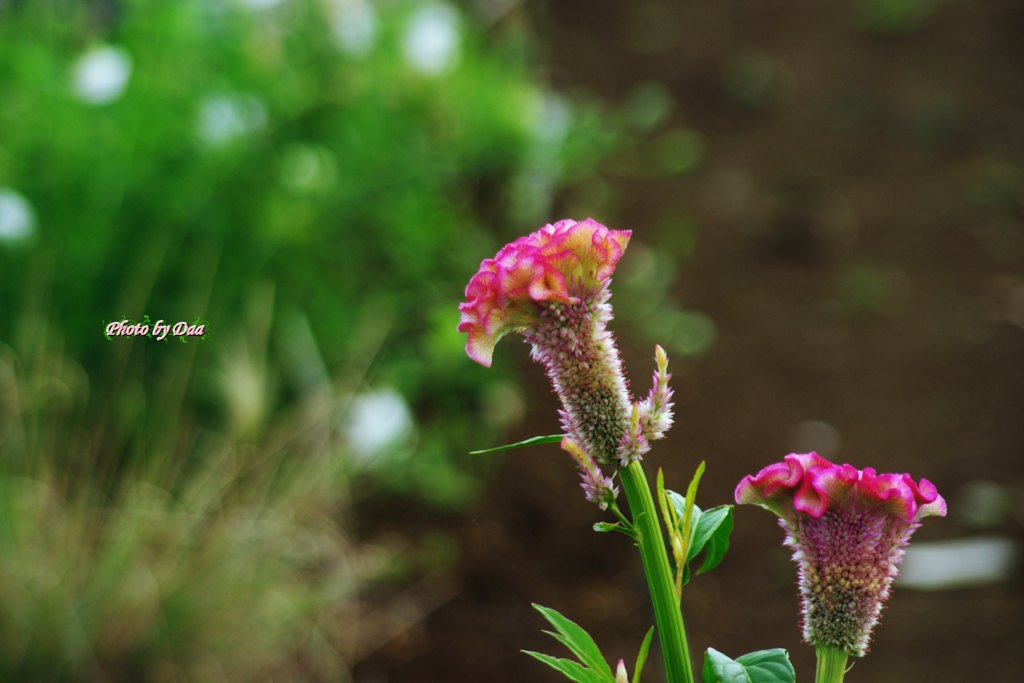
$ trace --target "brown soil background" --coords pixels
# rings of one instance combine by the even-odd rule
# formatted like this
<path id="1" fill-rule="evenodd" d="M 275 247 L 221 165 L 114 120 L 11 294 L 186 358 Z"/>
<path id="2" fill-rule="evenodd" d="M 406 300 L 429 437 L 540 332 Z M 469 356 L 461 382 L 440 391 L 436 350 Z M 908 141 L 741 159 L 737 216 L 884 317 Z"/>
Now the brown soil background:
<path id="1" fill-rule="evenodd" d="M 683 489 L 699 459 L 709 462 L 699 497 L 704 506 L 727 502 L 738 479 L 800 446 L 796 427 L 807 420 L 826 421 L 841 437 L 834 459 L 932 478 L 950 502 L 950 517 L 926 522 L 915 541 L 974 535 L 957 505 L 966 483 L 986 479 L 1007 486 L 1014 502 L 993 531 L 1023 537 L 1024 445 L 1024 189 L 1024 5 L 1012 0 L 936 2 L 922 26 L 904 35 L 880 36 L 856 29 L 855 3 L 794 0 L 771 3 L 690 0 L 681 3 L 562 0 L 530 7 L 529 18 L 544 36 L 554 85 L 619 104 L 639 81 L 659 80 L 675 99 L 671 123 L 697 129 L 704 139 L 704 161 L 692 174 L 658 179 L 604 174 L 615 201 L 598 218 L 615 227 L 633 228 L 637 244 L 673 251 L 683 240 L 672 227 L 687 219 L 701 227 L 696 247 L 681 268 L 674 294 L 683 306 L 707 313 L 717 326 L 716 343 L 700 360 L 673 359 L 678 424 L 648 458 L 648 474 L 663 466 L 670 484 Z M 600 513 L 582 500 L 570 462 L 553 447 L 507 454 L 479 503 L 463 517 L 428 516 L 414 525 L 453 528 L 461 544 L 452 599 L 356 667 L 357 682 L 556 681 L 561 678 L 518 652 L 521 647 L 560 654 L 529 602 L 554 606 L 589 629 L 609 657 L 632 659 L 651 618 L 638 558 L 625 539 L 590 532 Z M 1024 621 L 1024 593 L 1019 572 L 1000 585 L 933 592 L 898 589 L 887 607 L 870 653 L 847 676 L 848 681 L 1024 681 L 1020 629 Z M 813 650 L 800 642 L 794 574 L 772 516 L 757 508 L 738 509 L 732 548 L 722 567 L 692 583 L 685 596 L 686 619 L 695 658 L 709 645 L 734 656 L 759 648 L 786 646 L 803 682 L 814 674 Z M 727 74 L 751 54 L 766 56 L 775 69 L 771 101 L 751 108 L 728 93 Z M 497 361 L 520 363 L 532 396 L 526 426 L 512 438 L 557 431 L 554 400 L 519 346 Z M 634 388 L 646 392 L 654 340 L 618 321 L 615 326 Z M 865 270 L 886 275 L 864 314 L 842 305 L 844 283 Z M 645 681 L 661 681 L 660 655 L 652 654 Z M 560 210 L 588 212 L 587 206 L 568 197 Z"/>

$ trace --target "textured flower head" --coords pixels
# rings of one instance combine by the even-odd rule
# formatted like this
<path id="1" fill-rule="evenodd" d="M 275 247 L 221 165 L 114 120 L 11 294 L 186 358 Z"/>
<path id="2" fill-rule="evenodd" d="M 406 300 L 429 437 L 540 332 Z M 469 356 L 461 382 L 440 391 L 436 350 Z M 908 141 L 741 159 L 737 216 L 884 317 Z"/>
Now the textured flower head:
<path id="1" fill-rule="evenodd" d="M 623 467 L 641 458 L 650 448 L 649 441 L 663 438 L 672 421 L 672 390 L 668 387 L 667 356 L 659 346 L 656 351 L 657 369 L 648 399 L 634 404 L 627 388 L 615 340 L 607 325 L 612 318 L 610 280 L 631 236 L 631 231 L 612 230 L 589 218 L 582 221 L 564 220 L 548 225 L 502 248 L 494 258 L 484 260 L 466 288 L 466 301 L 460 305 L 459 331 L 468 333 L 467 352 L 472 359 L 489 367 L 495 342 L 510 331 L 520 331 L 532 348 L 531 357 L 543 365 L 562 406 L 560 413 L 564 436 L 562 446 L 577 463 L 587 499 L 606 509 L 617 493 L 611 477 L 605 475 L 602 467 Z"/>
<path id="2" fill-rule="evenodd" d="M 630 239 L 631 231 L 612 230 L 590 218 L 579 222 L 567 219 L 546 226 L 505 246 L 494 258 L 484 260 L 466 288 L 466 301 L 460 305 L 461 318 L 458 330 L 469 334 L 466 351 L 471 358 L 485 366 L 490 366 L 494 345 L 506 332 L 531 326 L 540 316 L 539 305 L 546 302 L 577 303 L 584 292 L 598 288 L 610 278 Z"/>
<path id="3" fill-rule="evenodd" d="M 735 489 L 736 502 L 760 505 L 777 514 L 786 533 L 785 544 L 793 549 L 793 558 L 798 568 L 805 641 L 842 650 L 859 657 L 864 655 L 908 541 L 925 516 L 945 516 L 947 504 L 927 478 L 916 481 L 907 474 L 878 474 L 872 467 L 859 470 L 847 464 L 837 465 L 814 453 L 787 455 L 782 462 L 770 465 L 755 475 L 745 477 Z"/>

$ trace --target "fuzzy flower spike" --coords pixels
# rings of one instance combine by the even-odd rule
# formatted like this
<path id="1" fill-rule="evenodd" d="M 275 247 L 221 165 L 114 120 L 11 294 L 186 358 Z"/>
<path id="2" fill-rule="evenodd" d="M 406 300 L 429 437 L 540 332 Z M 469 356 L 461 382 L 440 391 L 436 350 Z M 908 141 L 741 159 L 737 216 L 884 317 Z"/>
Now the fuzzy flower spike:
<path id="1" fill-rule="evenodd" d="M 612 317 L 609 286 L 612 274 L 631 237 L 631 231 L 612 230 L 591 219 L 576 221 L 567 219 L 546 226 L 503 247 L 494 258 L 484 260 L 466 288 L 466 301 L 460 305 L 459 331 L 468 333 L 467 354 L 474 360 L 489 368 L 494 346 L 501 337 L 512 331 L 521 332 L 532 346 L 532 358 L 543 364 L 562 404 L 563 448 L 572 455 L 580 470 L 587 498 L 605 507 L 616 493 L 610 478 L 604 475 L 600 466 L 623 466 L 650 449 L 646 440 L 661 437 L 671 421 L 670 393 L 660 351 L 656 386 L 648 400 L 634 406 L 627 389 L 615 341 L 607 326 Z"/>
<path id="2" fill-rule="evenodd" d="M 907 474 L 877 474 L 873 468 L 857 469 L 847 464 L 837 465 L 814 453 L 790 455 L 741 481 L 735 491 L 736 502 L 760 505 L 778 515 L 798 570 L 801 596 L 804 640 L 814 645 L 844 651 L 854 656 L 863 656 L 895 576 L 906 545 L 923 518 L 931 515 L 946 516 L 946 503 L 928 479 L 916 482 Z"/>

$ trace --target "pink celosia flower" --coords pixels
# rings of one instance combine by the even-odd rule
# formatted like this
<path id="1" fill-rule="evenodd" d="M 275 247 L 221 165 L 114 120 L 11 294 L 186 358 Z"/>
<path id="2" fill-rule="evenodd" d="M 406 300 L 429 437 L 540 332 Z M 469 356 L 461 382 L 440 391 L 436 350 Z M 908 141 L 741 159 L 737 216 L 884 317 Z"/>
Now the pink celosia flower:
<path id="1" fill-rule="evenodd" d="M 459 331 L 468 333 L 467 354 L 485 367 L 490 365 L 495 342 L 510 331 L 520 331 L 532 346 L 532 357 L 543 364 L 562 403 L 561 418 L 566 437 L 563 446 L 579 464 L 587 496 L 596 502 L 607 501 L 607 494 L 614 494 L 610 480 L 602 474 L 599 466 L 625 465 L 648 450 L 647 440 L 661 437 L 671 421 L 671 392 L 667 387 L 668 374 L 661 365 L 637 429 L 630 430 L 634 407 L 626 385 L 617 348 L 607 325 L 612 317 L 609 286 L 612 274 L 631 237 L 631 231 L 612 230 L 593 220 L 576 221 L 567 219 L 544 227 L 503 247 L 493 259 L 485 259 L 466 287 L 466 301 L 460 305 L 461 317 Z"/>
<path id="2" fill-rule="evenodd" d="M 783 462 L 770 465 L 756 475 L 745 477 L 735 489 L 736 502 L 760 505 L 778 515 L 799 572 L 804 639 L 811 644 L 839 649 L 856 656 L 863 656 L 892 584 L 909 538 L 927 515 L 945 516 L 947 504 L 927 478 L 916 482 L 907 474 L 877 474 L 873 468 L 859 470 L 849 465 L 836 465 L 814 453 L 786 455 Z"/>

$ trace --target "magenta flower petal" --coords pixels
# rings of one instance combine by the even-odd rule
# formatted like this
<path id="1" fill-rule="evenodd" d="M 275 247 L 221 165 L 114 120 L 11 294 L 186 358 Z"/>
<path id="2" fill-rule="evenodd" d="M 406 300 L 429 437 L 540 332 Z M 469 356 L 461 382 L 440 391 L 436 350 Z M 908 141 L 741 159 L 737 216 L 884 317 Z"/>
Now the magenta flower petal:
<path id="1" fill-rule="evenodd" d="M 797 463 L 806 471 L 816 467 L 829 467 L 833 464 L 815 452 L 800 454 L 790 454 L 784 457 L 784 461 L 792 463 Z"/>
<path id="2" fill-rule="evenodd" d="M 494 346 L 503 335 L 514 330 L 524 331 L 536 325 L 546 303 L 576 304 L 580 302 L 579 294 L 594 294 L 605 287 L 631 236 L 631 231 L 612 230 L 591 219 L 578 222 L 566 219 L 540 229 L 503 247 L 494 258 L 484 260 L 466 288 L 466 301 L 460 305 L 461 317 L 458 331 L 468 333 L 467 352 L 470 357 L 489 367 Z M 570 287 L 578 291 L 570 294 Z"/>
<path id="3" fill-rule="evenodd" d="M 805 477 L 801 486 L 795 493 L 793 497 L 793 503 L 794 507 L 797 511 L 805 513 L 815 518 L 819 518 L 824 514 L 828 507 L 829 501 L 828 497 L 823 488 L 815 482 L 813 477 Z"/>
<path id="4" fill-rule="evenodd" d="M 858 489 L 864 497 L 883 503 L 893 511 L 902 516 L 908 524 L 912 522 L 917 508 L 913 492 L 907 485 L 904 480 L 908 475 L 891 474 L 873 475 L 866 474 L 860 478 Z"/>
<path id="5" fill-rule="evenodd" d="M 804 637 L 809 643 L 842 649 L 856 656 L 863 656 L 890 589 L 906 544 L 925 516 L 946 514 L 946 504 L 932 483 L 925 479 L 915 482 L 908 474 L 878 474 L 872 467 L 858 470 L 850 465 L 836 465 L 815 454 L 793 454 L 740 481 L 735 494 L 737 503 L 752 503 L 777 513 L 799 571 Z"/>
<path id="6" fill-rule="evenodd" d="M 798 484 L 802 476 L 803 472 L 801 468 L 791 466 L 789 462 L 771 464 L 756 475 L 748 475 L 740 482 L 735 492 L 736 502 L 742 504 L 762 504 L 775 495 L 778 491 L 787 491 Z"/>

